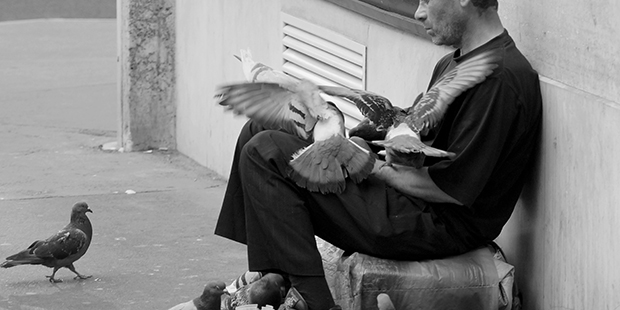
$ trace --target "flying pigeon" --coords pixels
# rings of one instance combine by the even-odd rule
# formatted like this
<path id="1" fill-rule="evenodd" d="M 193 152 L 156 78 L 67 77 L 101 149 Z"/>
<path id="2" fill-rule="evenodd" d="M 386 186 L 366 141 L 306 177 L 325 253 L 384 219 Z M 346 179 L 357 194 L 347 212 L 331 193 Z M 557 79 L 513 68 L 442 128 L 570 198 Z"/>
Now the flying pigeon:
<path id="1" fill-rule="evenodd" d="M 254 61 L 250 49 L 240 49 L 240 56 L 235 56 L 242 64 L 242 69 L 245 77 L 248 82 L 267 82 L 283 84 L 294 84 L 298 82 L 297 79 L 281 71 L 275 70 L 272 68 L 259 62 Z"/>
<path id="2" fill-rule="evenodd" d="M 53 272 L 51 276 L 46 276 L 52 284 L 63 281 L 54 277 L 57 271 L 61 268 L 66 267 L 77 275 L 74 279 L 86 279 L 92 277 L 80 274 L 75 269 L 73 263 L 82 257 L 86 252 L 91 242 L 92 236 L 92 227 L 91 223 L 86 215 L 87 212 L 92 212 L 85 202 L 78 202 L 73 207 L 71 213 L 70 222 L 64 228 L 45 240 L 39 240 L 34 242 L 26 249 L 14 255 L 7 257 L 0 267 L 5 268 L 21 265 L 42 265 L 48 267 L 53 268 Z"/>
<path id="3" fill-rule="evenodd" d="M 386 147 L 386 165 L 398 164 L 412 166 L 416 168 L 421 168 L 425 156 L 442 157 L 450 157 L 456 154 L 428 146 L 421 141 L 420 133 L 436 126 L 442 118 L 449 105 L 463 92 L 483 81 L 494 71 L 498 57 L 496 51 L 488 51 L 464 61 L 443 76 L 424 94 L 418 97 L 411 109 L 405 110 L 393 106 L 389 100 L 381 96 L 364 91 L 339 87 L 327 86 L 319 86 L 320 90 L 329 95 L 341 97 L 354 103 L 368 120 L 363 122 L 357 127 L 352 129 L 352 134 L 366 135 L 372 138 L 379 136 L 381 132 L 385 132 L 385 138 L 381 140 L 375 140 L 371 143 Z"/>
<path id="4" fill-rule="evenodd" d="M 298 136 L 305 140 L 311 138 L 312 134 L 312 129 L 316 123 L 316 119 L 311 117 L 306 107 L 298 102 L 295 104 L 288 104 L 292 112 L 282 111 L 274 111 L 287 114 L 282 117 L 271 117 L 275 119 L 265 119 L 262 115 L 255 118 L 243 111 L 239 111 L 230 106 L 227 107 L 237 114 L 245 114 L 249 117 L 257 120 L 268 129 L 281 130 Z M 240 49 L 240 57 L 234 56 L 241 61 L 244 75 L 249 83 L 272 83 L 294 87 L 295 85 L 299 84 L 299 80 L 285 73 L 253 60 L 250 50 Z M 276 108 L 285 110 L 288 102 L 283 102 L 272 109 Z M 220 97 L 219 103 L 223 105 L 222 101 Z M 215 94 L 221 97 L 224 94 Z"/>
<path id="5" fill-rule="evenodd" d="M 377 305 L 379 310 L 395 310 L 395 308 L 389 296 L 385 293 L 381 293 L 377 295 Z"/>
<path id="6" fill-rule="evenodd" d="M 197 297 L 192 300 L 179 304 L 169 309 L 170 310 L 220 310 L 221 300 L 221 295 L 227 292 L 224 288 L 226 287 L 225 282 L 212 282 L 206 285 L 201 296 Z"/>
<path id="7" fill-rule="evenodd" d="M 373 153 L 347 138 L 344 125 L 344 115 L 334 104 L 324 100 L 318 86 L 309 80 L 283 79 L 270 79 L 274 76 L 266 72 L 271 70 L 260 67 L 263 72 L 258 72 L 252 82 L 231 84 L 222 86 L 218 89 L 216 95 L 219 99 L 219 104 L 225 106 L 236 114 L 243 114 L 270 129 L 281 130 L 313 142 L 309 146 L 296 151 L 289 163 L 288 176 L 300 186 L 312 191 L 324 193 L 340 193 L 345 189 L 347 177 L 357 183 L 366 178 L 372 171 L 376 157 Z"/>

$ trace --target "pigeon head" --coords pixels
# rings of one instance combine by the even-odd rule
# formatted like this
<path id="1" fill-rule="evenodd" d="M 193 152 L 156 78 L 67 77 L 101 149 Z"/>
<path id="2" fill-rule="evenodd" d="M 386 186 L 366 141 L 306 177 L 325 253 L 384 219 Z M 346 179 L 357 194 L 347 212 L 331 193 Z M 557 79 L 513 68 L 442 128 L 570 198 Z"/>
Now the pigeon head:
<path id="1" fill-rule="evenodd" d="M 92 214 L 92 211 L 89 207 L 86 202 L 77 202 L 79 203 L 75 203 L 72 209 L 72 213 L 75 213 L 84 214 L 88 212 L 91 212 Z"/>
<path id="2" fill-rule="evenodd" d="M 221 295 L 225 293 L 225 289 L 226 285 L 224 282 L 211 282 L 206 285 L 201 296 L 193 300 L 194 304 L 198 310 L 219 310 L 220 308 Z"/>
<path id="3" fill-rule="evenodd" d="M 85 202 L 78 202 L 73 206 L 70 219 L 72 223 L 82 224 L 83 223 L 89 222 L 87 217 L 85 213 L 90 212 L 92 213 L 92 211 Z"/>

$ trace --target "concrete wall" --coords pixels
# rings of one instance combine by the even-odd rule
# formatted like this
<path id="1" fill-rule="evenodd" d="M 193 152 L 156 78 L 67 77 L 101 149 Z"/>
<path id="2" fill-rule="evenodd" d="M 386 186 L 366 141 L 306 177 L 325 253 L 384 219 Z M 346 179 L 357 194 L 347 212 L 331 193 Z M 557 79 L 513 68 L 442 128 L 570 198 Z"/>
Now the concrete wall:
<path id="1" fill-rule="evenodd" d="M 175 0 L 118 0 L 118 23 L 119 93 L 118 146 L 125 151 L 138 151 L 162 148 L 176 148 L 175 134 L 176 122 L 175 79 Z"/>
<path id="2" fill-rule="evenodd" d="M 28 19 L 49 18 L 115 18 L 116 14 L 116 0 L 0 0 L 0 21 Z"/>
<path id="3" fill-rule="evenodd" d="M 535 171 L 511 220 L 498 240 L 517 269 L 517 279 L 525 298 L 525 309 L 617 309 L 620 305 L 620 269 L 617 265 L 620 214 L 617 205 L 620 201 L 620 167 L 614 159 L 620 148 L 616 134 L 620 129 L 620 105 L 618 101 L 620 79 L 618 34 L 620 9 L 618 2 L 602 0 L 570 3 L 555 1 L 500 2 L 500 12 L 508 30 L 541 75 L 545 103 L 543 138 Z M 227 177 L 236 136 L 245 120 L 225 113 L 212 99 L 214 88 L 221 83 L 243 80 L 239 63 L 231 56 L 241 48 L 251 48 L 256 59 L 277 68 L 281 63 L 280 12 L 285 12 L 338 32 L 368 47 L 368 89 L 384 94 L 398 103 L 408 104 L 426 85 L 434 62 L 448 50 L 320 0 L 219 0 L 201 1 L 177 0 L 177 143 L 179 151 Z"/>

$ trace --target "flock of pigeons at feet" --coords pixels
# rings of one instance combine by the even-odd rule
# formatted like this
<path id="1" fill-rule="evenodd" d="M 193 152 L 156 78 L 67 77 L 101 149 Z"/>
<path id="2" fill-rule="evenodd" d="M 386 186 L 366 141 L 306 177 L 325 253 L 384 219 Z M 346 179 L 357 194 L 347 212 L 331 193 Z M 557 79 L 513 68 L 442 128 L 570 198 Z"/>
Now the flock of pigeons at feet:
<path id="1" fill-rule="evenodd" d="M 325 193 L 340 193 L 345 190 L 347 177 L 358 184 L 371 174 L 377 157 L 370 150 L 366 141 L 385 148 L 385 164 L 395 168 L 394 164 L 421 167 L 425 156 L 442 157 L 451 157 L 456 154 L 434 148 L 421 142 L 421 136 L 439 123 L 448 107 L 461 93 L 485 80 L 493 71 L 500 56 L 494 51 L 486 52 L 464 61 L 440 78 L 426 93 L 420 94 L 411 107 L 404 109 L 394 105 L 385 97 L 368 91 L 334 86 L 318 85 L 307 79 L 298 79 L 253 60 L 249 50 L 242 50 L 239 56 L 247 82 L 229 84 L 218 87 L 215 97 L 219 104 L 239 115 L 245 115 L 268 129 L 281 130 L 309 141 L 310 145 L 297 151 L 289 162 L 288 176 L 298 185 L 311 191 Z M 338 97 L 355 104 L 365 118 L 346 135 L 343 113 L 329 100 L 329 96 Z"/>
<path id="2" fill-rule="evenodd" d="M 266 286 L 262 285 L 260 290 L 253 286 L 266 279 L 255 279 L 251 282 L 245 283 L 240 287 L 236 286 L 241 279 L 249 274 L 258 274 L 255 272 L 247 272 L 228 286 L 221 282 L 212 282 L 206 285 L 201 296 L 195 298 L 191 300 L 177 305 L 168 310 L 222 310 L 226 309 L 245 310 L 268 310 L 276 309 L 281 310 L 308 310 L 307 305 L 299 293 L 292 288 L 284 295 L 280 295 L 281 288 L 275 287 L 265 289 Z M 394 304 L 387 293 L 379 293 L 376 297 L 376 303 L 378 310 L 395 310 Z M 230 300 L 230 296 L 240 293 L 241 291 L 246 295 L 245 302 L 236 307 L 231 307 L 230 303 L 226 304 L 226 299 Z M 274 295 L 269 293 L 273 293 L 279 298 L 283 299 L 275 302 L 266 302 L 265 296 Z M 337 306 L 331 309 L 343 309 Z"/>

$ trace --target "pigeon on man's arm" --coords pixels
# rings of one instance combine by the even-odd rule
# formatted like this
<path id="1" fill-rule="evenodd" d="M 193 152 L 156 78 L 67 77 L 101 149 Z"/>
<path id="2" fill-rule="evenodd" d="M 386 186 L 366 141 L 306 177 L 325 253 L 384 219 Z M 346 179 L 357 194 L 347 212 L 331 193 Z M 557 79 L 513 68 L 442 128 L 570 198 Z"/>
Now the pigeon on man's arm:
<path id="1" fill-rule="evenodd" d="M 386 148 L 386 164 L 392 167 L 392 163 L 421 168 L 425 156 L 442 157 L 452 157 L 456 154 L 431 147 L 422 142 L 421 135 L 426 131 L 435 127 L 442 119 L 449 105 L 462 93 L 482 82 L 489 76 L 498 65 L 499 53 L 493 50 L 482 53 L 464 61 L 441 77 L 429 90 L 417 99 L 412 107 L 406 110 L 397 109 L 384 97 L 364 91 L 354 90 L 340 87 L 320 86 L 321 90 L 330 95 L 341 97 L 354 103 L 369 121 L 361 126 L 363 130 L 372 132 L 373 126 L 375 131 L 385 131 L 385 139 L 370 141 L 372 143 Z M 355 132 L 362 132 L 357 128 Z"/>
<path id="2" fill-rule="evenodd" d="M 64 267 L 69 269 L 77 275 L 74 279 L 86 279 L 92 277 L 80 274 L 75 269 L 73 263 L 82 257 L 86 252 L 92 240 L 92 227 L 91 223 L 86 215 L 87 212 L 92 212 L 85 202 L 78 202 L 73 206 L 69 224 L 55 234 L 44 240 L 38 240 L 34 242 L 26 249 L 8 257 L 0 266 L 3 268 L 8 268 L 20 265 L 42 265 L 48 267 L 53 268 L 53 272 L 51 276 L 47 276 L 52 283 L 62 282 L 62 280 L 54 277 L 56 273 L 59 269 Z"/>

